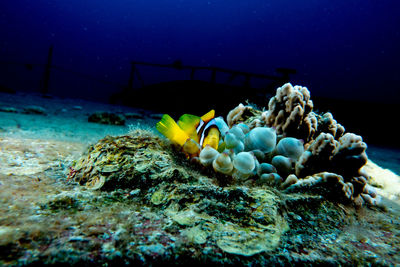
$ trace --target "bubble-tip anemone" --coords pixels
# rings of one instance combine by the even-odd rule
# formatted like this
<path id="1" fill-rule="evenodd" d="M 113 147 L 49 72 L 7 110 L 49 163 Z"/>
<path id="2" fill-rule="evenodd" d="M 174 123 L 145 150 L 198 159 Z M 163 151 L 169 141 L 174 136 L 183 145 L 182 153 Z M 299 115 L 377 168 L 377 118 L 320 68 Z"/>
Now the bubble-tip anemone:
<path id="1" fill-rule="evenodd" d="M 246 135 L 245 140 L 245 150 L 247 151 L 258 150 L 256 149 L 263 151 L 261 152 L 267 153 L 271 152 L 275 147 L 276 143 L 276 134 L 274 129 L 266 127 L 258 127 L 253 129 Z"/>
<path id="2" fill-rule="evenodd" d="M 293 172 L 292 163 L 291 159 L 287 157 L 280 155 L 278 155 L 272 158 L 271 164 L 277 169 L 278 173 L 279 174 L 283 177 L 285 177 L 289 175 L 289 174 Z"/>
<path id="3" fill-rule="evenodd" d="M 208 145 L 201 150 L 199 157 L 200 161 L 200 163 L 205 166 L 210 166 L 213 162 L 215 158 L 219 155 L 219 152 L 215 149 Z"/>
<path id="4" fill-rule="evenodd" d="M 242 127 L 238 125 L 236 125 L 232 127 L 229 131 L 231 133 L 235 135 L 238 139 L 239 140 L 244 140 L 245 136 L 245 134 Z"/>
<path id="5" fill-rule="evenodd" d="M 226 146 L 226 148 L 231 149 L 232 149 L 239 145 L 240 141 L 233 133 L 229 132 L 225 135 L 225 139 L 224 139 Z"/>
<path id="6" fill-rule="evenodd" d="M 231 159 L 228 153 L 224 152 L 220 154 L 219 154 L 213 162 L 213 164 L 212 164 L 215 171 L 220 173 L 227 174 L 227 175 L 232 173 L 233 169 L 233 164 Z"/>
<path id="7" fill-rule="evenodd" d="M 302 155 L 304 151 L 303 142 L 298 139 L 291 137 L 287 137 L 282 139 L 281 139 L 278 143 L 276 147 L 276 153 L 283 156 L 290 158 L 295 161 Z"/>
<path id="8" fill-rule="evenodd" d="M 233 177 L 237 179 L 245 179 L 251 176 L 256 167 L 256 164 L 255 159 L 253 154 L 249 152 L 241 152 L 235 155 L 233 160 L 234 170 Z"/>

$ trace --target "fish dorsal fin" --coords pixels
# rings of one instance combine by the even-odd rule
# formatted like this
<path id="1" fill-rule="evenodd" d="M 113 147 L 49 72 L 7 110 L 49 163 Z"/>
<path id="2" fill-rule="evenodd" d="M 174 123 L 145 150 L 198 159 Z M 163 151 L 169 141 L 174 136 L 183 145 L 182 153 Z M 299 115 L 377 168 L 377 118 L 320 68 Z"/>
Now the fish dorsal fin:
<path id="1" fill-rule="evenodd" d="M 201 117 L 201 118 L 204 122 L 208 122 L 209 121 L 215 117 L 215 110 L 210 110 L 210 111 Z"/>
<path id="2" fill-rule="evenodd" d="M 185 132 L 193 139 L 197 141 L 198 138 L 197 135 L 196 127 L 199 125 L 201 118 L 197 116 L 189 114 L 184 114 L 179 118 L 178 123 L 179 127 Z"/>

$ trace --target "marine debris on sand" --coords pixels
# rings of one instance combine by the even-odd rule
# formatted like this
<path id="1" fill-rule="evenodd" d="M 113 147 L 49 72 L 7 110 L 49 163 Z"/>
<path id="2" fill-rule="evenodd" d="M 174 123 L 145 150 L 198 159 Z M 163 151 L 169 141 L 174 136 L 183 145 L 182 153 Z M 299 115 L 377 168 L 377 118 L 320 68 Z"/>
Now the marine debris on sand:
<path id="1" fill-rule="evenodd" d="M 398 248 L 400 244 L 400 177 L 368 160 L 361 137 L 349 133 L 329 115 L 313 113 L 311 103 L 304 87 L 285 88 L 278 92 L 268 109 L 275 112 L 262 111 L 250 106 L 240 105 L 229 114 L 225 131 L 220 131 L 223 119 L 208 127 L 219 131 L 192 132 L 180 124 L 193 141 L 178 144 L 172 137 L 172 143 L 151 130 L 135 129 L 126 135 L 108 136 L 89 146 L 82 155 L 76 154 L 80 149 L 80 143 L 43 140 L 32 142 L 22 139 L 0 139 L 0 158 L 5 167 L 0 173 L 0 265 L 68 264 L 73 265 L 120 265 L 203 264 L 236 266 L 304 264 L 311 265 L 395 265 L 400 263 Z M 215 118 L 211 112 L 202 117 L 184 117 L 192 123 L 200 118 L 207 124 Z M 31 171 L 20 169 L 25 163 Z M 32 156 L 33 151 L 39 151 L 40 155 Z"/>

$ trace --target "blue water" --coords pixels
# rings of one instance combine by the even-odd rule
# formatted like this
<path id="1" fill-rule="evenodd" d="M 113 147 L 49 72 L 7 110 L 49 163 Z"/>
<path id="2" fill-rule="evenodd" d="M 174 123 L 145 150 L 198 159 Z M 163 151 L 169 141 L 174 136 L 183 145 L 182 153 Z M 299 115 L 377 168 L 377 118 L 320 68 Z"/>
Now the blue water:
<path id="1" fill-rule="evenodd" d="M 281 1 L 256 0 L 238 1 L 216 0 L 203 1 L 183 0 L 119 0 L 113 1 L 97 0 L 44 1 L 44 0 L 0 1 L 0 60 L 36 63 L 45 63 L 48 47 L 54 45 L 53 63 L 117 83 L 127 83 L 130 69 L 129 62 L 133 60 L 166 63 L 179 59 L 186 64 L 202 66 L 215 66 L 259 73 L 271 73 L 277 67 L 295 68 L 299 73 L 293 77 L 293 83 L 308 86 L 313 94 L 322 96 L 387 101 L 392 102 L 399 96 L 400 48 L 400 1 L 374 1 L 370 0 L 338 1 L 317 0 L 309 1 Z M 1 65 L 1 83 L 9 87 L 21 76 L 18 71 L 10 72 L 10 67 Z M 167 72 L 160 71 L 156 73 L 152 72 L 146 78 L 148 82 L 158 82 L 169 76 Z M 79 86 L 79 83 L 63 87 L 62 83 L 56 86 L 58 91 Z M 30 79 L 30 85 L 20 85 L 18 89 L 34 87 Z M 82 94 L 89 90 L 85 84 Z M 110 88 L 99 88 L 106 91 Z"/>

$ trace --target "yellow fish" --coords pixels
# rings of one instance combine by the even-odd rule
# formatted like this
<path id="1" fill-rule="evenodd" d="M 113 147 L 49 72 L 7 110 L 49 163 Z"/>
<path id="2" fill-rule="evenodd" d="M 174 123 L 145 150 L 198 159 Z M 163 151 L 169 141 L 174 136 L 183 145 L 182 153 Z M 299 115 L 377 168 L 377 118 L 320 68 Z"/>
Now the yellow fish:
<path id="1" fill-rule="evenodd" d="M 198 143 L 202 147 L 209 145 L 214 148 L 217 149 L 219 141 L 219 132 L 218 128 L 215 124 L 214 118 L 215 116 L 215 112 L 216 111 L 212 110 L 200 117 L 194 115 L 188 114 L 183 114 L 179 119 L 177 123 L 167 114 L 164 114 L 162 118 L 156 125 L 157 130 L 162 134 L 173 142 L 183 147 L 187 140 L 191 139 Z"/>

